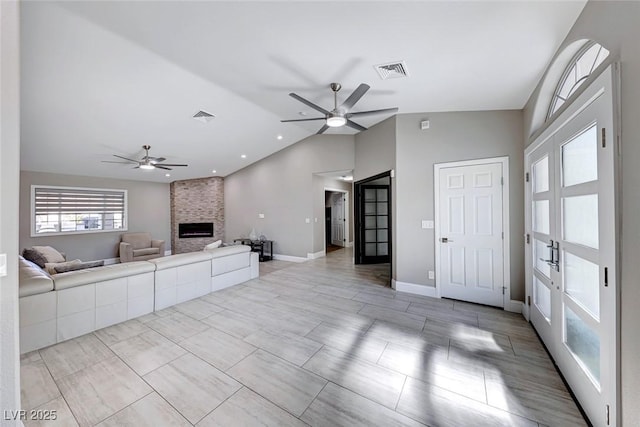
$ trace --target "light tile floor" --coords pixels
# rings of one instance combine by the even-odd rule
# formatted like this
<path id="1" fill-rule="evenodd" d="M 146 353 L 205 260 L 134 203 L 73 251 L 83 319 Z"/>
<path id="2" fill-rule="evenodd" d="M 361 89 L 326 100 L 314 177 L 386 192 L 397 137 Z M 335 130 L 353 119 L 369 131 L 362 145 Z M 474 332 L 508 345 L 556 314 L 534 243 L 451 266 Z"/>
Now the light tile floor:
<path id="1" fill-rule="evenodd" d="M 323 258 L 299 264 L 277 261 L 261 263 L 258 279 L 22 356 L 21 370 L 23 409 L 57 410 L 58 420 L 45 422 L 27 421 L 24 425 L 137 426 L 252 426 L 376 426 L 582 426 L 586 424 L 530 325 L 521 316 L 488 307 L 449 300 L 441 300 L 399 293 L 383 285 L 388 281 L 388 266 L 353 266 L 351 250 L 338 250 Z"/>

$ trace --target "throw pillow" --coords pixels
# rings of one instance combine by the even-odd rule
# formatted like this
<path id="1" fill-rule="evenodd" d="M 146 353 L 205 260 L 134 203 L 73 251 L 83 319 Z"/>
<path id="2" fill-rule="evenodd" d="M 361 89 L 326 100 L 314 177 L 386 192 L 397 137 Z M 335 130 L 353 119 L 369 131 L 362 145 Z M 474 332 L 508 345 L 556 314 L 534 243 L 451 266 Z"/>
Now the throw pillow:
<path id="1" fill-rule="evenodd" d="M 104 260 L 99 261 L 90 261 L 73 264 L 65 265 L 61 265 L 54 267 L 56 273 L 62 273 L 79 270 L 90 268 L 104 266 Z"/>
<path id="2" fill-rule="evenodd" d="M 83 262 L 79 259 L 78 259 L 66 262 L 54 263 L 45 263 L 45 269 L 48 273 L 52 275 L 58 273 L 57 268 L 62 267 L 68 266 L 77 265 L 81 264 Z"/>
<path id="3" fill-rule="evenodd" d="M 217 248 L 221 246 L 222 244 L 222 240 L 218 240 L 205 246 L 204 250 L 209 250 Z"/>
<path id="4" fill-rule="evenodd" d="M 24 258 L 33 262 L 42 268 L 45 268 L 45 263 L 57 263 L 65 261 L 65 256 L 63 255 L 55 249 L 49 246 L 34 246 L 31 248 L 25 249 L 22 254 Z"/>

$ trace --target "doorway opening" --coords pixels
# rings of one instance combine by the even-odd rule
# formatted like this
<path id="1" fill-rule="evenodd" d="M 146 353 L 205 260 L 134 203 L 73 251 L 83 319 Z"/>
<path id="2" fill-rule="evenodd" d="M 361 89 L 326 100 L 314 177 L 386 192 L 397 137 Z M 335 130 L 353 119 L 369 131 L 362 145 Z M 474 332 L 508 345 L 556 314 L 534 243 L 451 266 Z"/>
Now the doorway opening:
<path id="1" fill-rule="evenodd" d="M 349 220 L 349 199 L 348 192 L 344 190 L 325 188 L 324 199 L 325 212 L 324 223 L 325 230 L 324 237 L 325 245 L 324 243 L 325 253 L 329 253 L 349 246 Z"/>
<path id="2" fill-rule="evenodd" d="M 355 264 L 388 264 L 389 287 L 390 285 L 392 262 L 392 207 L 391 170 L 354 183 L 355 201 L 355 207 L 354 260 Z"/>

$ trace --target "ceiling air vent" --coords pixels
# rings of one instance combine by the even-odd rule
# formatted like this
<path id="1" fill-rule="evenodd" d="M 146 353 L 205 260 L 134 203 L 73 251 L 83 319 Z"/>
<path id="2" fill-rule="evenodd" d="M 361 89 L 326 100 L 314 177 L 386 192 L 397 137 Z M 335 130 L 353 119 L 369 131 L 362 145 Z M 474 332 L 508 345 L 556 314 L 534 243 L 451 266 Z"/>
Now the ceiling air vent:
<path id="1" fill-rule="evenodd" d="M 196 113 L 193 117 L 194 119 L 199 121 L 203 123 L 207 123 L 211 121 L 215 118 L 215 116 L 207 112 L 201 110 Z"/>
<path id="2" fill-rule="evenodd" d="M 408 76 L 406 65 L 403 61 L 391 62 L 393 63 L 382 64 L 374 66 L 374 67 L 383 81 L 384 80 L 395 78 L 402 78 Z"/>

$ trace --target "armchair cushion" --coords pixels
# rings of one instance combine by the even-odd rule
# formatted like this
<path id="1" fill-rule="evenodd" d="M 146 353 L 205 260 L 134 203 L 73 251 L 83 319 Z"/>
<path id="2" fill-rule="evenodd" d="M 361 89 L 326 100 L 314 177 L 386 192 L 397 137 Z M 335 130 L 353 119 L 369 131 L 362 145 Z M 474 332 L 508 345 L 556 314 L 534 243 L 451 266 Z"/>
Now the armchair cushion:
<path id="1" fill-rule="evenodd" d="M 136 249 L 133 250 L 133 256 L 136 257 L 148 255 L 159 254 L 159 248 L 153 247 L 150 248 Z"/>
<path id="2" fill-rule="evenodd" d="M 145 232 L 140 232 L 136 233 L 126 233 L 122 235 L 122 242 L 131 244 L 134 249 L 142 249 L 152 247 L 151 242 L 152 240 L 150 234 Z"/>

